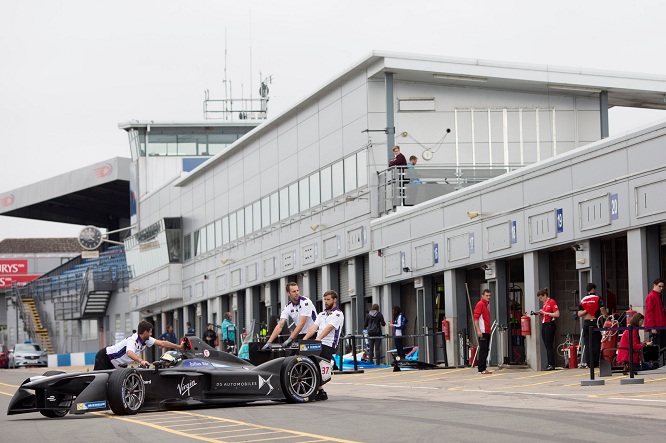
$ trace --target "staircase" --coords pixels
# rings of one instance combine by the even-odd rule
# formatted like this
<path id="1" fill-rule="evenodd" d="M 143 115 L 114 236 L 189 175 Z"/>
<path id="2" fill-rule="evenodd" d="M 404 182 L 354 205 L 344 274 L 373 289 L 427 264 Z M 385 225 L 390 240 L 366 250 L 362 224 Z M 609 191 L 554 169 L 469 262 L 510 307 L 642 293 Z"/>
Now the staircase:
<path id="1" fill-rule="evenodd" d="M 29 325 L 29 330 L 33 333 L 34 341 L 41 346 L 43 350 L 50 354 L 54 354 L 54 349 L 47 329 L 42 324 L 34 299 L 30 298 L 22 298 L 21 300 L 23 308 L 22 312 L 24 316 L 23 321 Z"/>
<path id="2" fill-rule="evenodd" d="M 106 314 L 106 310 L 111 296 L 111 291 L 90 291 L 85 298 L 83 309 L 81 315 L 82 318 L 97 318 L 102 317 Z"/>

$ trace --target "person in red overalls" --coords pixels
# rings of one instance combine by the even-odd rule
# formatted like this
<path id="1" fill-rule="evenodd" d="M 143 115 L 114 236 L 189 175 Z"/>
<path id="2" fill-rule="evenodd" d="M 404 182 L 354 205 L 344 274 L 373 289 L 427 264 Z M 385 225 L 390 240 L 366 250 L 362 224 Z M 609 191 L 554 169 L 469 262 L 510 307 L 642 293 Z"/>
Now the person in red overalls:
<path id="1" fill-rule="evenodd" d="M 554 342 L 556 330 L 555 320 L 560 315 L 558 306 L 555 300 L 550 298 L 547 287 L 537 291 L 537 296 L 544 306 L 538 311 L 541 315 L 541 335 L 546 350 L 548 364 L 545 370 L 550 371 L 555 369 L 555 359 Z"/>
<path id="2" fill-rule="evenodd" d="M 473 318 L 476 331 L 478 338 L 479 347 L 478 354 L 478 372 L 482 374 L 492 374 L 492 372 L 487 370 L 487 359 L 489 348 L 489 344 L 491 328 L 491 323 L 489 305 L 491 294 L 490 289 L 485 289 L 482 293 L 481 297 L 474 310 Z"/>
<path id="3" fill-rule="evenodd" d="M 645 305 L 645 318 L 644 323 L 646 328 L 661 327 L 666 326 L 666 314 L 662 303 L 661 296 L 665 284 L 663 279 L 658 278 L 653 281 L 653 290 L 647 295 Z M 661 353 L 661 349 L 666 347 L 666 330 L 651 329 L 651 338 L 653 343 L 659 346 L 660 350 L 660 366 L 664 366 L 663 357 Z"/>
<path id="4" fill-rule="evenodd" d="M 644 369 L 648 369 L 648 367 L 643 367 L 641 363 L 641 351 L 643 344 L 641 343 L 638 329 L 633 329 L 630 337 L 629 330 L 623 332 L 618 346 L 616 362 L 624 365 L 623 372 L 625 376 L 629 370 L 629 362 L 633 360 L 634 369 L 636 371 Z M 637 313 L 632 316 L 629 324 L 635 328 L 642 327 L 644 323 L 644 318 L 642 314 Z M 629 340 L 632 340 L 633 359 L 629 355 Z M 647 345 L 651 345 L 651 341 L 644 344 Z"/>

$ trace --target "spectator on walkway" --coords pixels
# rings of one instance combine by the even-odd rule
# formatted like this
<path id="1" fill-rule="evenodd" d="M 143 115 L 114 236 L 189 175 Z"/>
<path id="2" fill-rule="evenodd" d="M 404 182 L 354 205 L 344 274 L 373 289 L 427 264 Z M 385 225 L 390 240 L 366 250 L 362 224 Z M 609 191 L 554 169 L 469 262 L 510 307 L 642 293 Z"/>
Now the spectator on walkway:
<path id="1" fill-rule="evenodd" d="M 379 304 L 373 304 L 370 311 L 366 314 L 364 328 L 367 332 L 368 338 L 368 358 L 372 363 L 375 359 L 375 364 L 380 365 L 381 359 L 381 347 L 383 331 L 381 327 L 386 326 L 385 320 L 379 309 Z"/>
<path id="2" fill-rule="evenodd" d="M 404 333 L 404 328 L 407 321 L 405 316 L 403 315 L 400 307 L 396 305 L 393 308 L 393 321 L 389 322 L 389 326 L 393 328 L 394 343 L 398 357 L 402 360 L 405 360 L 404 343 L 403 337 Z"/>

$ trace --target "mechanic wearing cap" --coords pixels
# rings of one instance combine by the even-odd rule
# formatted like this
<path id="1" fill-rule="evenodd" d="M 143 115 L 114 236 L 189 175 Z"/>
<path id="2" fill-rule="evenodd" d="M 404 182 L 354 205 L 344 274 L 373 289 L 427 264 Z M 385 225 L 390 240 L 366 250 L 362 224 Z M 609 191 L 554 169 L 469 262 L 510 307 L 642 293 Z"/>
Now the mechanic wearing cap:
<path id="1" fill-rule="evenodd" d="M 600 315 L 606 316 L 607 312 L 602 298 L 596 295 L 596 285 L 593 283 L 588 283 L 586 289 L 588 294 L 581 300 L 578 311 L 574 315 L 575 319 L 583 317 L 583 329 L 582 333 L 583 339 L 583 344 L 586 350 L 587 355 L 591 356 L 588 364 L 598 368 L 600 353 L 602 336 L 601 331 L 592 331 L 590 336 L 590 327 L 594 328 L 598 328 L 597 320 Z"/>
<path id="2" fill-rule="evenodd" d="M 325 310 L 318 314 L 315 324 L 311 326 L 306 334 L 303 339 L 307 339 L 317 334 L 315 339 L 322 342 L 322 350 L 320 356 L 330 362 L 337 347 L 342 327 L 344 323 L 344 314 L 337 306 L 338 293 L 332 289 L 324 293 L 323 298 Z M 323 386 L 318 386 L 318 392 L 315 397 L 315 401 L 320 401 L 328 399 L 327 393 L 323 390 Z M 330 371 L 330 365 L 328 370 Z"/>
<path id="3" fill-rule="evenodd" d="M 296 339 L 301 339 L 314 323 L 317 317 L 314 306 L 310 299 L 300 295 L 300 290 L 297 283 L 291 282 L 286 285 L 286 291 L 290 300 L 282 311 L 280 318 L 266 344 L 262 347 L 262 351 L 271 350 L 273 342 L 278 336 L 289 319 L 296 324 L 294 329 L 290 334 L 289 338 L 281 345 L 286 348 Z"/>
<path id="4" fill-rule="evenodd" d="M 115 369 L 122 366 L 123 367 L 135 362 L 144 367 L 148 367 L 150 363 L 140 357 L 140 353 L 147 347 L 151 347 L 154 345 L 174 349 L 182 349 L 183 345 L 175 344 L 165 340 L 156 340 L 152 335 L 153 325 L 149 322 L 144 320 L 139 323 L 136 333 L 129 337 L 122 340 L 116 344 L 99 350 L 95 358 L 95 362 L 93 370 L 100 370 Z"/>

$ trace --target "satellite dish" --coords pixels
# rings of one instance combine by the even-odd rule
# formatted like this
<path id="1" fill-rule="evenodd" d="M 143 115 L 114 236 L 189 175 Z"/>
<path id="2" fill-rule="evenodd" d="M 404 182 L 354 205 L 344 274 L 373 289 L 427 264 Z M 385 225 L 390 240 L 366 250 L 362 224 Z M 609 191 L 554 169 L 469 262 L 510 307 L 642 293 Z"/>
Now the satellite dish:
<path id="1" fill-rule="evenodd" d="M 425 149 L 422 154 L 422 158 L 426 161 L 428 161 L 432 159 L 433 155 L 432 151 L 429 150 L 429 149 Z"/>

